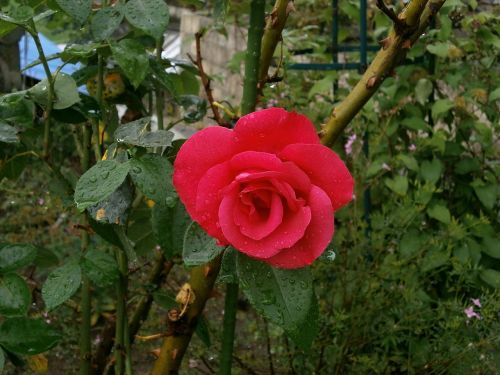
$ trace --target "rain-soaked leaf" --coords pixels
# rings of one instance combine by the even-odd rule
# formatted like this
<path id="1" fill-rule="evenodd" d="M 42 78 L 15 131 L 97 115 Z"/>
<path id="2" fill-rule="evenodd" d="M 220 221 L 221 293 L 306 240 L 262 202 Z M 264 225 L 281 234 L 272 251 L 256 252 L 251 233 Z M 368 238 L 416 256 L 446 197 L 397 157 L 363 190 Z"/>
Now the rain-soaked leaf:
<path id="1" fill-rule="evenodd" d="M 0 142 L 7 143 L 17 143 L 19 142 L 19 138 L 17 134 L 18 132 L 16 128 L 12 126 L 0 121 Z"/>
<path id="2" fill-rule="evenodd" d="M 159 40 L 165 31 L 168 25 L 170 16 L 168 7 L 165 1 L 161 0 L 129 0 L 126 4 L 124 10 L 126 19 L 130 24 Z"/>
<path id="3" fill-rule="evenodd" d="M 95 285 L 100 286 L 110 285 L 119 278 L 120 272 L 117 264 L 115 258 L 111 255 L 103 251 L 92 248 L 86 253 L 81 262 L 81 266 L 83 271 Z"/>
<path id="4" fill-rule="evenodd" d="M 183 261 L 186 266 L 195 266 L 207 263 L 221 253 L 224 249 L 224 247 L 217 245 L 216 240 L 210 236 L 200 227 L 198 223 L 194 222 L 187 228 L 184 239 L 183 254 Z"/>
<path id="5" fill-rule="evenodd" d="M 47 310 L 51 310 L 65 302 L 79 289 L 81 281 L 81 268 L 76 262 L 70 262 L 56 269 L 50 273 L 42 288 L 42 297 L 45 303 Z"/>
<path id="6" fill-rule="evenodd" d="M 201 120 L 205 116 L 207 109 L 207 101 L 199 96 L 193 95 L 183 95 L 178 98 L 178 103 L 182 106 L 183 110 L 183 120 L 188 123 L 193 123 Z"/>
<path id="7" fill-rule="evenodd" d="M 13 273 L 10 273 L 5 275 L 0 275 L 0 314 L 7 317 L 25 315 L 31 302 L 31 293 L 29 288 L 24 279 L 18 275 Z"/>
<path id="8" fill-rule="evenodd" d="M 120 163 L 115 160 L 104 160 L 97 163 L 81 176 L 77 183 L 74 197 L 78 209 L 82 211 L 87 208 L 100 202 L 109 197 L 125 180 L 128 174 L 130 167 L 129 162 Z"/>
<path id="9" fill-rule="evenodd" d="M 89 215 L 97 222 L 107 224 L 112 224 L 125 225 L 128 217 L 128 212 L 133 199 L 133 193 L 127 181 L 124 181 L 111 195 L 96 204 L 89 207 L 88 208 Z"/>
<path id="10" fill-rule="evenodd" d="M 146 197 L 161 205 L 173 205 L 177 196 L 172 181 L 173 167 L 167 159 L 157 154 L 152 154 L 148 153 L 138 158 L 134 158 L 130 160 L 131 167 L 130 174 L 134 183 Z"/>
<path id="11" fill-rule="evenodd" d="M 77 21 L 77 22 L 82 23 L 87 19 L 90 14 L 92 5 L 92 0 L 55 0 L 62 10 Z"/>
<path id="12" fill-rule="evenodd" d="M 172 207 L 168 206 L 156 205 L 152 208 L 152 214 L 151 219 L 153 232 L 157 243 L 161 248 L 166 258 L 169 259 L 173 256 L 182 254 L 184 240 L 184 236 L 188 227 L 192 221 L 183 204 L 177 199 L 175 203 Z"/>
<path id="13" fill-rule="evenodd" d="M 78 102 L 80 99 L 76 82 L 72 77 L 63 73 L 59 73 L 55 79 L 54 86 L 55 96 L 53 99 L 53 109 L 64 109 L 69 107 Z M 47 79 L 44 79 L 28 90 L 28 93 L 32 96 L 34 101 L 44 106 L 48 105 L 49 84 Z"/>
<path id="14" fill-rule="evenodd" d="M 48 351 L 57 344 L 61 337 L 60 333 L 51 326 L 41 319 L 35 319 L 19 317 L 5 320 L 0 326 L 0 345 L 6 349 L 17 354 L 32 355 Z"/>
<path id="15" fill-rule="evenodd" d="M 24 244 L 20 243 L 16 244 L 6 243 L 2 243 L 0 246 L 0 274 L 16 270 L 20 268 L 24 267 L 28 265 L 35 259 L 37 252 L 37 248 L 30 244 Z"/>
<path id="16" fill-rule="evenodd" d="M 168 131 L 162 130 L 151 132 L 147 129 L 151 119 L 149 116 L 135 121 L 120 125 L 115 131 L 114 136 L 115 142 L 144 147 L 167 147 L 171 145 L 173 137 L 173 133 Z"/>
<path id="17" fill-rule="evenodd" d="M 110 7 L 99 9 L 93 16 L 91 22 L 90 28 L 94 37 L 98 40 L 104 40 L 110 37 L 113 33 L 120 25 L 124 17 L 121 7 L 115 5 L 114 7 Z"/>
<path id="18" fill-rule="evenodd" d="M 313 288 L 313 278 L 309 267 L 291 270 L 275 268 L 265 263 L 254 260 L 238 252 L 237 269 L 241 287 L 251 304 L 266 318 L 273 323 L 283 328 L 299 348 L 306 350 L 310 348 L 318 330 L 318 307 Z"/>
<path id="19" fill-rule="evenodd" d="M 135 88 L 139 86 L 147 75 L 149 68 L 148 56 L 143 45 L 136 40 L 130 39 L 122 39 L 121 41 L 111 44 L 111 50 L 116 61 L 127 77 Z"/>

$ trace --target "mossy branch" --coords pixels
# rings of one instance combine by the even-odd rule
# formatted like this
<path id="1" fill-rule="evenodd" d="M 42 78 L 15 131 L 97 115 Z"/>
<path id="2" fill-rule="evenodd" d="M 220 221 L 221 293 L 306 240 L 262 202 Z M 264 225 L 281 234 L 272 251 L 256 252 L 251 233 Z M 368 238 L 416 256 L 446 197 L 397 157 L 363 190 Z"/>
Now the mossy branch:
<path id="1" fill-rule="evenodd" d="M 380 42 L 382 47 L 360 80 L 348 95 L 332 112 L 322 131 L 322 144 L 330 146 L 336 141 L 345 128 L 377 90 L 382 83 L 404 59 L 408 51 L 427 27 L 431 19 L 443 5 L 446 0 L 412 0 L 410 4 L 397 16 L 398 22 L 391 31 L 388 37 Z"/>

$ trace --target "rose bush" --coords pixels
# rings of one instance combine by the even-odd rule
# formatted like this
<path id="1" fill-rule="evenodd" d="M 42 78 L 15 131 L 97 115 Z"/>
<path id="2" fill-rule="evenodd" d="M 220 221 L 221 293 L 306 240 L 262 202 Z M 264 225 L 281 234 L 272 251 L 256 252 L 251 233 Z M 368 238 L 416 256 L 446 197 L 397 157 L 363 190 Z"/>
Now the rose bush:
<path id="1" fill-rule="evenodd" d="M 233 130 L 216 126 L 206 128 L 192 136 L 181 148 L 175 161 L 173 181 L 180 197 L 191 217 L 222 245 L 231 245 L 242 253 L 280 268 L 297 268 L 311 264 L 325 249 L 331 240 L 334 230 L 334 211 L 348 203 L 353 196 L 353 180 L 348 170 L 336 153 L 321 144 L 313 124 L 305 116 L 279 108 L 271 108 L 249 114 L 239 119 Z"/>

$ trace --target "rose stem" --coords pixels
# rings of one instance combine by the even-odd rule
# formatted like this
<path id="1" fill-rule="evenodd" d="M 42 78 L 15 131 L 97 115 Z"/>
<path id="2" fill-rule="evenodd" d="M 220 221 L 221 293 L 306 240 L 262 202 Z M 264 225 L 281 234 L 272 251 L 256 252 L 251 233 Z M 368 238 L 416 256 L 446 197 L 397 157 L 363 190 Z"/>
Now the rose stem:
<path id="1" fill-rule="evenodd" d="M 395 67 L 403 61 L 407 52 L 420 36 L 428 25 L 430 20 L 444 4 L 445 0 L 413 0 L 408 5 L 397 17 L 399 21 L 394 25 L 388 37 L 380 42 L 382 46 L 372 62 L 354 88 L 338 106 L 334 108 L 328 120 L 324 126 L 322 140 L 323 144 L 330 146 L 337 140 L 344 129 L 373 95 L 386 77 L 391 75 Z"/>
<path id="2" fill-rule="evenodd" d="M 125 372 L 126 375 L 133 375 L 131 363 L 131 351 L 130 332 L 127 314 L 127 299 L 128 277 L 128 264 L 127 251 L 133 253 L 130 243 L 122 226 L 116 226 L 115 231 L 124 248 L 119 247 L 115 247 L 116 251 L 116 258 L 120 272 L 120 276 L 116 284 L 117 298 L 116 321 L 115 344 L 115 375 L 121 375 Z"/>
<path id="3" fill-rule="evenodd" d="M 168 320 L 168 334 L 163 343 L 161 348 L 159 357 L 156 361 L 151 375 L 168 375 L 178 373 L 179 368 L 193 333 L 196 327 L 197 321 L 203 310 L 206 302 L 210 296 L 221 265 L 222 254 L 212 261 L 204 265 L 195 267 L 190 271 L 190 284 L 195 298 L 192 304 L 190 305 L 182 319 L 176 321 Z"/>
<path id="4" fill-rule="evenodd" d="M 247 50 L 245 60 L 245 72 L 243 92 L 243 96 L 241 104 L 241 109 L 242 115 L 244 115 L 254 111 L 255 109 L 257 97 L 257 87 L 259 72 L 259 63 L 261 51 L 261 45 L 265 20 L 265 0 L 252 0 L 250 11 L 250 23 L 248 31 Z"/>
<path id="5" fill-rule="evenodd" d="M 155 93 L 157 124 L 158 130 L 164 129 L 163 118 L 163 95 L 161 85 L 157 82 L 155 89 Z M 163 36 L 157 40 L 156 45 L 156 59 L 160 67 L 162 63 L 162 59 L 161 55 L 163 46 Z"/>

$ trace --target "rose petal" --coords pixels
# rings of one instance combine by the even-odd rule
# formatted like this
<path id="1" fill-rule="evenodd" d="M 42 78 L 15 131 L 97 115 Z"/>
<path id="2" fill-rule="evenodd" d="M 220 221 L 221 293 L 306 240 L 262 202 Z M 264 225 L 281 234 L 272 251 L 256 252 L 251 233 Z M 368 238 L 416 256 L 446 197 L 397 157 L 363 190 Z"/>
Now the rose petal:
<path id="1" fill-rule="evenodd" d="M 219 221 L 223 234 L 230 244 L 240 251 L 248 255 L 259 258 L 268 258 L 278 253 L 281 249 L 290 247 L 303 237 L 305 231 L 311 219 L 311 209 L 308 207 L 302 207 L 296 212 L 285 212 L 283 215 L 283 221 L 271 234 L 264 238 L 259 240 L 254 240 L 244 235 L 241 229 L 234 221 L 235 210 L 238 210 L 241 203 L 239 200 L 239 189 L 235 187 L 224 196 L 219 208 Z"/>
<path id="2" fill-rule="evenodd" d="M 326 146 L 320 145 L 293 144 L 286 147 L 278 156 L 284 160 L 288 160 L 293 162 L 309 176 L 313 184 L 318 186 L 326 192 L 332 201 L 333 210 L 337 210 L 352 200 L 353 194 L 354 183 L 353 179 L 345 165 L 338 155 Z"/>
<path id="3" fill-rule="evenodd" d="M 246 214 L 243 210 L 237 209 L 234 210 L 234 223 L 239 226 L 242 234 L 254 240 L 260 240 L 272 233 L 282 222 L 283 218 L 283 205 L 280 196 L 275 193 L 270 194 L 271 200 L 269 207 L 269 211 L 265 218 L 261 218 L 257 212 L 253 215 Z"/>
<path id="4" fill-rule="evenodd" d="M 288 112 L 281 108 L 271 108 L 251 113 L 240 118 L 235 125 L 234 130 L 239 147 L 243 150 L 250 150 L 276 153 L 282 150 L 286 146 L 290 144 L 301 143 L 310 144 L 319 144 L 319 138 L 316 133 L 315 127 L 306 116 L 293 112 Z"/>
<path id="5" fill-rule="evenodd" d="M 333 211 L 330 199 L 326 193 L 317 186 L 312 186 L 308 200 L 312 215 L 310 223 L 302 238 L 295 244 L 289 248 L 281 251 L 272 257 L 263 260 L 275 267 L 291 269 L 303 267 L 310 264 L 323 253 L 330 242 L 334 231 L 334 224 Z"/>
<path id="6" fill-rule="evenodd" d="M 235 154 L 236 150 L 233 131 L 219 126 L 215 126 L 206 128 L 195 134 L 182 146 L 177 155 L 174 165 L 173 183 L 178 193 L 188 212 L 193 217 L 197 215 L 195 211 L 198 191 L 198 185 L 203 175 L 212 167 L 231 158 Z"/>
<path id="7" fill-rule="evenodd" d="M 232 183 L 234 177 L 234 173 L 230 167 L 229 163 L 225 162 L 217 165 L 208 170 L 201 179 L 198 185 L 198 194 L 196 198 L 196 209 L 191 214 L 192 218 L 196 221 L 212 236 L 218 239 L 221 244 L 227 244 L 225 237 L 220 228 L 218 216 L 219 206 L 222 199 L 222 190 Z"/>

